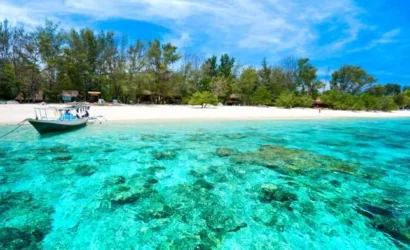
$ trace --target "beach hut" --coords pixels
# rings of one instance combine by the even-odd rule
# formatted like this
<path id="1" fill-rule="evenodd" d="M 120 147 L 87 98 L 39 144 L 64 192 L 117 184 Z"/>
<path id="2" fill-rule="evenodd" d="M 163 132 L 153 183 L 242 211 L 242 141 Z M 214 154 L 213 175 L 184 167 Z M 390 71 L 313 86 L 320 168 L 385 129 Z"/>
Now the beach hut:
<path id="1" fill-rule="evenodd" d="M 181 104 L 182 100 L 182 97 L 178 95 L 170 95 L 168 96 L 162 96 L 160 100 L 160 103 L 163 104 Z"/>
<path id="2" fill-rule="evenodd" d="M 137 95 L 137 103 L 153 103 L 153 94 L 152 92 L 147 90 L 144 90 L 140 93 L 142 94 Z"/>
<path id="3" fill-rule="evenodd" d="M 88 101 L 91 103 L 98 102 L 99 99 L 101 99 L 101 92 L 95 91 L 88 91 Z"/>
<path id="4" fill-rule="evenodd" d="M 234 93 L 230 95 L 227 101 L 227 105 L 231 106 L 234 105 L 241 105 L 242 101 L 241 102 L 240 95 L 238 94 Z"/>
<path id="5" fill-rule="evenodd" d="M 317 108 L 327 108 L 328 106 L 327 104 L 323 103 L 323 102 L 320 98 L 316 98 L 314 102 L 314 107 Z"/>
<path id="6" fill-rule="evenodd" d="M 63 90 L 61 96 L 63 102 L 69 102 L 78 101 L 79 94 L 78 90 Z"/>
<path id="7" fill-rule="evenodd" d="M 28 102 L 43 102 L 44 98 L 43 97 L 44 92 L 41 89 L 34 94 L 28 97 L 24 98 L 24 96 L 22 92 L 19 93 L 15 98 L 16 101 L 21 102 L 27 101 Z"/>
<path id="8" fill-rule="evenodd" d="M 182 96 L 176 95 L 178 96 L 174 96 L 170 97 L 168 101 L 166 102 L 169 104 L 181 104 L 182 102 Z"/>

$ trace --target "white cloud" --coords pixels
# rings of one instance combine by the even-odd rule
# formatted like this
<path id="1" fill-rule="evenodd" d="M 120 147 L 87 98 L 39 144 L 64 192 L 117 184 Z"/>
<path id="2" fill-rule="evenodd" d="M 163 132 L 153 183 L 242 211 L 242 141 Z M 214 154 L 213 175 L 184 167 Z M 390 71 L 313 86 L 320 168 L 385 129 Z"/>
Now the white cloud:
<path id="1" fill-rule="evenodd" d="M 354 17 L 347 17 L 346 16 L 345 21 L 348 26 L 348 28 L 342 31 L 341 34 L 343 38 L 332 43 L 327 48 L 331 51 L 335 51 L 343 49 L 345 46 L 357 40 L 359 35 L 359 32 L 367 28 L 367 26 Z"/>
<path id="2" fill-rule="evenodd" d="M 191 37 L 189 33 L 184 32 L 182 33 L 181 33 L 179 37 L 165 37 L 164 40 L 171 43 L 176 46 L 176 47 L 181 48 L 188 46 L 192 38 Z"/>
<path id="3" fill-rule="evenodd" d="M 349 52 L 357 52 L 367 50 L 369 50 L 378 46 L 378 45 L 387 44 L 395 42 L 394 38 L 395 38 L 399 35 L 400 31 L 400 29 L 393 29 L 393 30 L 383 33 L 380 37 L 372 40 L 368 43 L 368 45 L 350 50 Z"/>
<path id="4" fill-rule="evenodd" d="M 328 1 L 324 0 L 298 1 L 278 0 L 262 0 L 258 1 L 246 0 L 207 0 L 123 0 L 28 0 L 15 2 L 15 0 L 3 0 L 0 4 L 0 18 L 7 18 L 15 22 L 19 21 L 34 25 L 41 24 L 47 18 L 54 20 L 64 20 L 63 25 L 82 25 L 73 20 L 67 20 L 66 16 L 75 14 L 96 20 L 104 20 L 112 18 L 120 18 L 147 21 L 164 26 L 172 30 L 175 35 L 167 38 L 181 47 L 189 46 L 192 41 L 200 41 L 199 49 L 204 53 L 212 49 L 213 51 L 238 52 L 244 50 L 255 52 L 262 51 L 278 56 L 293 54 L 299 56 L 309 56 L 307 51 L 339 51 L 357 39 L 361 30 L 368 28 L 357 17 L 361 10 L 354 4 L 353 0 Z M 316 25 L 330 21 L 337 20 L 336 26 L 344 27 L 343 33 L 345 38 L 333 42 L 323 48 L 315 47 L 315 43 L 321 34 L 315 29 Z M 375 46 L 388 40 L 375 41 Z"/>
<path id="5" fill-rule="evenodd" d="M 16 24 L 17 22 L 21 22 L 30 25 L 36 25 L 38 24 L 36 19 L 35 19 L 33 15 L 31 15 L 30 10 L 25 9 L 18 6 L 14 6 L 6 2 L 4 3 L 0 3 L 0 21 L 3 21 L 3 19 L 8 19 L 11 24 Z"/>

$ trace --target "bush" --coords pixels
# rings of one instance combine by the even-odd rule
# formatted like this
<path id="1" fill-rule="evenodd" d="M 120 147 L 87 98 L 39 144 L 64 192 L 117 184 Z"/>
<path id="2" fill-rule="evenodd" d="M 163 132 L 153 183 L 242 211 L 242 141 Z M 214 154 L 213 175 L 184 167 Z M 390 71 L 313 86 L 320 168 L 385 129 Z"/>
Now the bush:
<path id="1" fill-rule="evenodd" d="M 314 103 L 313 99 L 308 95 L 302 95 L 296 96 L 293 92 L 289 91 L 283 91 L 277 98 L 275 102 L 275 105 L 281 107 L 289 108 L 296 107 L 312 107 Z"/>
<path id="2" fill-rule="evenodd" d="M 314 103 L 313 99 L 308 95 L 300 95 L 302 96 L 297 96 L 295 100 L 295 106 L 300 107 L 312 107 Z"/>
<path id="3" fill-rule="evenodd" d="M 271 101 L 272 96 L 269 90 L 264 86 L 259 86 L 261 87 L 258 87 L 254 94 L 250 97 L 251 102 L 256 105 L 268 105 L 272 104 L 272 99 Z"/>
<path id="4" fill-rule="evenodd" d="M 406 94 L 405 93 L 401 93 L 397 95 L 394 98 L 395 103 L 399 106 L 397 107 L 404 108 L 410 105 L 410 97 L 406 96 Z"/>
<path id="5" fill-rule="evenodd" d="M 323 102 L 333 108 L 341 110 L 365 110 L 366 108 L 366 102 L 362 96 L 354 95 L 333 90 L 331 91 L 327 91 L 320 97 Z"/>
<path id="6" fill-rule="evenodd" d="M 296 100 L 294 93 L 293 93 L 290 91 L 284 91 L 278 96 L 275 102 L 275 105 L 280 107 L 291 108 L 294 106 L 295 106 L 295 98 Z"/>
<path id="7" fill-rule="evenodd" d="M 5 64 L 3 67 L 0 63 L 0 98 L 4 98 L 6 100 L 12 100 L 18 93 L 18 82 L 15 75 L 11 64 Z"/>
<path id="8" fill-rule="evenodd" d="M 379 104 L 380 110 L 385 111 L 390 111 L 397 110 L 398 108 L 397 104 L 394 102 L 394 98 L 391 96 L 384 96 L 379 99 Z"/>
<path id="9" fill-rule="evenodd" d="M 356 97 L 358 98 L 355 98 L 354 102 L 351 107 L 352 110 L 358 111 L 365 110 L 366 108 L 365 104 L 361 97 Z"/>
<path id="10" fill-rule="evenodd" d="M 380 110 L 379 101 L 380 97 L 379 97 L 372 95 L 368 94 L 364 94 L 360 96 L 362 97 L 361 98 L 364 103 L 365 107 L 366 110 L 371 111 Z"/>
<path id="11" fill-rule="evenodd" d="M 343 110 L 363 110 L 374 111 L 378 110 L 387 111 L 396 110 L 398 107 L 393 96 L 378 96 L 371 94 L 367 93 L 359 95 L 355 95 L 341 92 L 337 91 L 327 91 L 321 95 L 321 100 L 328 105 L 333 108 Z"/>
<path id="12" fill-rule="evenodd" d="M 213 93 L 206 91 L 202 92 L 195 92 L 190 99 L 188 103 L 191 105 L 201 105 L 203 109 L 204 108 L 205 108 L 207 104 L 215 105 L 218 104 L 218 100 L 216 96 Z"/>
<path id="13" fill-rule="evenodd" d="M 333 91 L 333 90 L 331 91 L 327 91 L 323 93 L 320 97 L 321 100 L 330 107 L 335 108 L 337 109 L 338 103 L 341 99 L 342 98 L 341 95 L 342 93 L 337 91 Z"/>

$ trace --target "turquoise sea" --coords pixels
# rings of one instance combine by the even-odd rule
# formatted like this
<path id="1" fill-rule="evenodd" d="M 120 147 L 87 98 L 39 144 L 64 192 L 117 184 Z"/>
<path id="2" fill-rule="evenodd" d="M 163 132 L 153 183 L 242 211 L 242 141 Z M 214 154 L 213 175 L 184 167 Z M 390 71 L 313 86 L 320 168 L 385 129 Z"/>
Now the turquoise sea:
<path id="1" fill-rule="evenodd" d="M 410 249 L 410 119 L 341 119 L 337 120 L 274 121 L 175 122 L 138 124 L 134 123 L 111 123 L 90 125 L 80 130 L 54 136 L 39 136 L 31 126 L 25 126 L 0 141 L 0 249 L 279 249 Z M 8 131 L 13 127 L 0 126 L 0 135 Z"/>

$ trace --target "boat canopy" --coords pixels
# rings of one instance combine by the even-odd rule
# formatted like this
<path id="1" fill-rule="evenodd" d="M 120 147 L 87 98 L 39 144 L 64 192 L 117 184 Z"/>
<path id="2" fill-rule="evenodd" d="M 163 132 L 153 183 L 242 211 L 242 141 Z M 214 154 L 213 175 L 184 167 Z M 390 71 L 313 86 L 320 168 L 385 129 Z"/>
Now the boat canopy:
<path id="1" fill-rule="evenodd" d="M 57 108 L 55 107 L 40 107 L 38 108 L 34 108 L 35 114 L 36 119 L 43 120 L 56 120 L 61 114 Z"/>
<path id="2" fill-rule="evenodd" d="M 87 117 L 89 116 L 88 111 L 90 107 L 88 105 L 84 105 L 80 104 L 82 105 L 75 105 L 68 107 L 57 108 L 55 107 L 42 107 L 34 108 L 35 112 L 36 119 L 39 120 L 58 120 L 62 121 L 67 120 L 75 120 L 80 118 Z"/>

